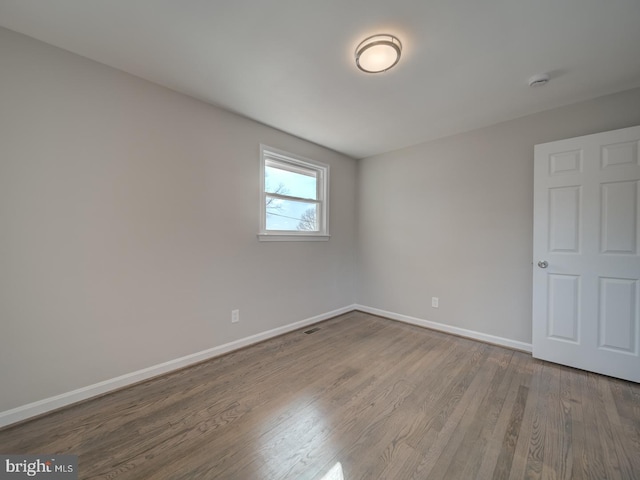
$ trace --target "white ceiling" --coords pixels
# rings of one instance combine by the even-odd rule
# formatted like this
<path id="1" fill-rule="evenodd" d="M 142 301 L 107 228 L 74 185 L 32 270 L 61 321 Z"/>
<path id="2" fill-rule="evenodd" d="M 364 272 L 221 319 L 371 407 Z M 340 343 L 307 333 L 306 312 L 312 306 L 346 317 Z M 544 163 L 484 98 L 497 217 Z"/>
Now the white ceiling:
<path id="1" fill-rule="evenodd" d="M 354 157 L 365 157 L 594 97 L 640 86 L 640 0 L 175 0 L 0 0 L 0 25 L 136 75 L 235 112 Z M 404 46 L 402 59 L 395 69 L 379 75 L 365 74 L 354 66 L 354 47 L 365 37 L 375 33 L 392 33 L 400 38 Z M 538 72 L 549 72 L 552 81 L 545 87 L 528 88 L 528 78 Z"/>

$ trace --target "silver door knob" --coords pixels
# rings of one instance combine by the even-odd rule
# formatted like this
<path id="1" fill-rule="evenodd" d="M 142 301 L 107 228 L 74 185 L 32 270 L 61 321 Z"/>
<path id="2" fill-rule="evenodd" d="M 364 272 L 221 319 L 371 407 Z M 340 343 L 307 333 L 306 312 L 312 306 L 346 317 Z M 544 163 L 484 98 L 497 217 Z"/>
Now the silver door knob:
<path id="1" fill-rule="evenodd" d="M 546 261 L 540 261 L 537 263 L 538 267 L 543 268 L 543 269 L 548 267 L 548 262 Z"/>

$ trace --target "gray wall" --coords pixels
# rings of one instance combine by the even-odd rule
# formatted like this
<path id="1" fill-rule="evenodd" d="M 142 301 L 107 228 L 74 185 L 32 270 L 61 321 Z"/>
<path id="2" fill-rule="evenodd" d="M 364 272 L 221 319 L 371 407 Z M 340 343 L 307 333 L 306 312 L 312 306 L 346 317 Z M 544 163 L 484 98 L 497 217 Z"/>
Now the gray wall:
<path id="1" fill-rule="evenodd" d="M 358 204 L 359 232 L 357 254 L 357 300 L 359 304 L 395 313 L 528 343 L 531 339 L 532 244 L 533 200 L 533 148 L 536 144 L 640 124 L 640 88 L 590 101 L 556 109 L 382 155 L 360 160 Z M 439 309 L 431 308 L 431 296 L 440 297 Z"/>
<path id="2" fill-rule="evenodd" d="M 141 369 L 353 304 L 356 161 L 312 144 L 116 70 L 0 28 L 0 355 L 1 411 Z M 256 237 L 259 226 L 259 147 L 260 142 L 332 165 L 330 242 L 260 243 Z M 241 323 L 230 324 L 231 309 L 240 308 Z"/>
<path id="3" fill-rule="evenodd" d="M 355 162 L 344 156 L 110 68 L 0 28 L 0 356 L 0 412 L 357 303 L 372 307 L 525 342 L 531 339 L 531 284 L 533 144 L 640 124 L 640 88 Z M 331 238 L 330 242 L 258 243 L 258 145 L 262 143 L 331 164 Z M 239 307 L 242 322 L 232 325 L 229 312 Z M 440 296 L 440 309 L 430 309 L 430 296 Z"/>

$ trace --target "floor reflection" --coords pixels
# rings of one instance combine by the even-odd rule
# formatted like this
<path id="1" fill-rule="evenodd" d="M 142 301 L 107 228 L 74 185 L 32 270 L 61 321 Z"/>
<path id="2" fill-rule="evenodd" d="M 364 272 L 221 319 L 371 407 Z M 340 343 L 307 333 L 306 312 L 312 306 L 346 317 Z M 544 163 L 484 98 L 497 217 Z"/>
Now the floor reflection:
<path id="1" fill-rule="evenodd" d="M 344 480 L 343 472 L 341 463 L 337 462 L 321 479 L 322 480 Z"/>
<path id="2" fill-rule="evenodd" d="M 331 464 L 336 461 L 340 452 L 340 445 L 334 445 L 333 433 L 336 426 L 332 423 L 330 409 L 314 395 L 292 392 L 292 396 L 264 411 L 259 423 L 259 429 L 260 435 L 254 452 L 258 454 L 262 478 L 297 478 L 303 470 L 307 475 L 311 474 L 318 466 Z M 315 470 L 314 480 L 344 480 L 342 465 L 336 463 L 328 472 Z M 328 463 L 332 458 L 334 462 Z"/>

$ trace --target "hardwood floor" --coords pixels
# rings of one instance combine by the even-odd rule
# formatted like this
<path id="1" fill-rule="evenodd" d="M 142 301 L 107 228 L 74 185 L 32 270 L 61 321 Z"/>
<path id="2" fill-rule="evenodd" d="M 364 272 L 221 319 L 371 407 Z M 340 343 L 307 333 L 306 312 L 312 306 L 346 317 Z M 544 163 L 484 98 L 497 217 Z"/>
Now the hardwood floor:
<path id="1" fill-rule="evenodd" d="M 66 453 L 79 455 L 80 479 L 320 479 L 340 461 L 345 480 L 368 479 L 635 479 L 640 478 L 640 385 L 535 360 L 527 354 L 391 321 L 357 311 L 317 324 L 322 328 L 313 334 L 294 332 L 168 375 L 92 400 L 0 432 L 0 453 Z"/>

